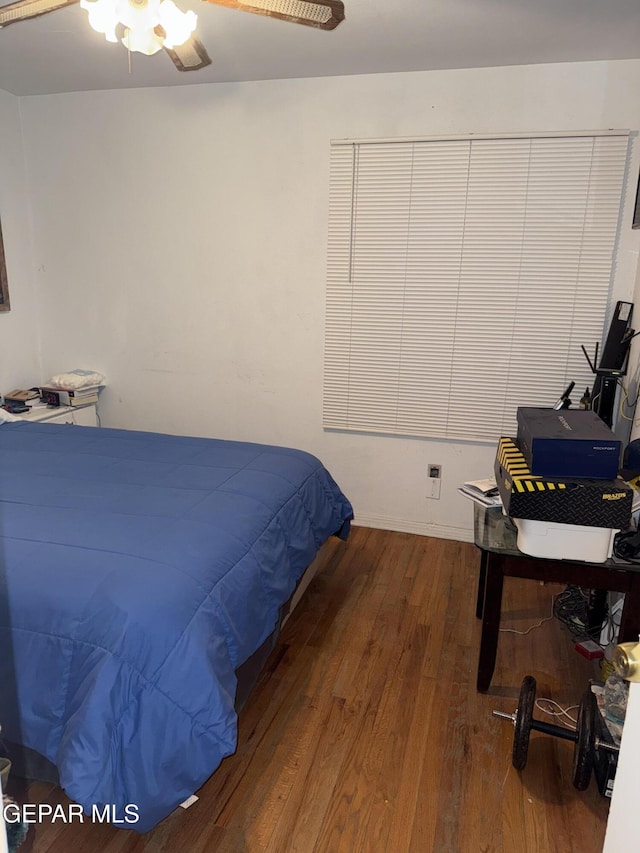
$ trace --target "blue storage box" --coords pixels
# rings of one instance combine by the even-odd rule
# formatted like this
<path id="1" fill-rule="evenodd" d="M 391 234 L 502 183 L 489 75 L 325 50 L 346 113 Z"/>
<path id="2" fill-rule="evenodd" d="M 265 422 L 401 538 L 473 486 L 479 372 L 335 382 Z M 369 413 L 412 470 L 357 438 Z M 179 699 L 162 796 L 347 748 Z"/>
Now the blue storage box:
<path id="1" fill-rule="evenodd" d="M 552 409 L 519 407 L 517 411 L 517 445 L 524 455 L 530 472 L 539 476 L 615 480 L 620 467 L 622 444 L 611 430 L 593 411 L 576 409 L 556 410 Z"/>

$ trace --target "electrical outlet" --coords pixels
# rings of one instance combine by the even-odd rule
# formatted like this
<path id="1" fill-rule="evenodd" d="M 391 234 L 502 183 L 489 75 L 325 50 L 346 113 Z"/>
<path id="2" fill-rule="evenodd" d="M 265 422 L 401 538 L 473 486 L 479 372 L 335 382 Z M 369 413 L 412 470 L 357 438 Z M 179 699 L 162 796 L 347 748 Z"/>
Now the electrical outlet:
<path id="1" fill-rule="evenodd" d="M 427 494 L 427 498 L 434 499 L 440 499 L 441 489 L 441 474 L 442 472 L 440 464 L 428 464 L 427 469 L 428 477 Z"/>

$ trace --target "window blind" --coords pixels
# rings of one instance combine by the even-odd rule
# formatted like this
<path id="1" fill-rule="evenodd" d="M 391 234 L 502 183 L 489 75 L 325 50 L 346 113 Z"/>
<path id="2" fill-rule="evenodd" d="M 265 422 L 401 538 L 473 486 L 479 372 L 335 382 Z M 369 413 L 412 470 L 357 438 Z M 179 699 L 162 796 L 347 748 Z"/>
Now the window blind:
<path id="1" fill-rule="evenodd" d="M 627 131 L 568 135 L 373 141 L 332 143 L 331 160 L 325 346 L 324 427 L 430 437 L 491 441 L 514 432 L 517 406 L 551 406 L 571 380 L 581 394 L 594 380 L 580 346 L 591 352 L 602 336 L 607 310 L 628 143 Z"/>

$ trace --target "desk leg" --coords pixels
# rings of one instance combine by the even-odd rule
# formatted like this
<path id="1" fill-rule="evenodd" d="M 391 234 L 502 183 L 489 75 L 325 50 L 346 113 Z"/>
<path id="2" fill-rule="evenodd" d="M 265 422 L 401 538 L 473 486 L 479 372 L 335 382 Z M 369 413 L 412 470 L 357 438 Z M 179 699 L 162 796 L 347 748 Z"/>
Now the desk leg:
<path id="1" fill-rule="evenodd" d="M 477 678 L 477 691 L 486 692 L 490 685 L 494 672 L 498 641 L 503 585 L 503 570 L 502 566 L 503 556 L 487 552 L 485 577 L 484 604 L 482 612 L 482 628 Z"/>
<path id="2" fill-rule="evenodd" d="M 483 614 L 486 580 L 486 576 L 488 552 L 481 549 L 480 566 L 478 584 L 476 608 L 476 617 L 480 619 Z"/>
<path id="3" fill-rule="evenodd" d="M 629 572 L 630 582 L 629 590 L 626 592 L 621 619 L 618 642 L 638 642 L 640 633 L 640 572 Z"/>

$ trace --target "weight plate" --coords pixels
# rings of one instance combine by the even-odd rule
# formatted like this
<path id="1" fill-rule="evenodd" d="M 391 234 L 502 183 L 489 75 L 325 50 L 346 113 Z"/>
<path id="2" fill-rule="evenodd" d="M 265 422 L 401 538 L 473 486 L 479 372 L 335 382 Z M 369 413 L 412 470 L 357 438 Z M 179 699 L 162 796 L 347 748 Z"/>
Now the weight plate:
<path id="1" fill-rule="evenodd" d="M 516 714 L 512 758 L 512 763 L 515 769 L 522 770 L 526 766 L 530 734 L 532 726 L 536 689 L 536 679 L 532 676 L 526 676 L 522 682 Z"/>
<path id="2" fill-rule="evenodd" d="M 579 706 L 577 721 L 577 738 L 573 755 L 573 768 L 572 777 L 575 788 L 579 790 L 586 790 L 589 784 L 594 762 L 596 715 L 597 709 L 595 696 L 590 689 L 584 693 Z"/>

